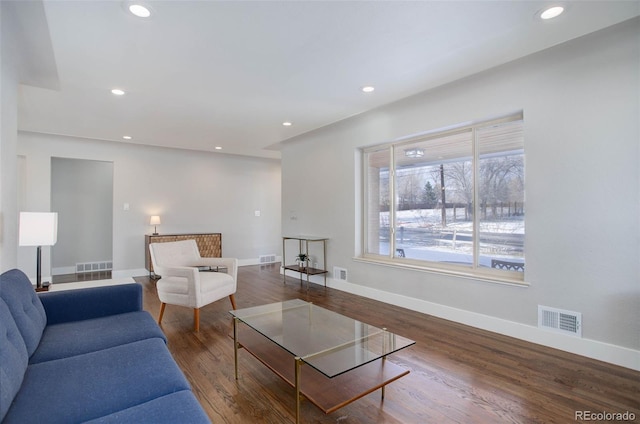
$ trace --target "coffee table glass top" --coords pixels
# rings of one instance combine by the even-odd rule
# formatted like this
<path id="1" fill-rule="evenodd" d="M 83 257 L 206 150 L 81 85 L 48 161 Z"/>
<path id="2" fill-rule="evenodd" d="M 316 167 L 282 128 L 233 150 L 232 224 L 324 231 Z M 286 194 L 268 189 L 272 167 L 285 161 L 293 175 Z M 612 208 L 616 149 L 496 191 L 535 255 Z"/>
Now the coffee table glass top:
<path id="1" fill-rule="evenodd" d="M 283 302 L 230 311 L 236 318 L 317 370 L 331 378 L 415 344 L 414 341 L 325 309 L 308 302 L 296 299 Z"/>

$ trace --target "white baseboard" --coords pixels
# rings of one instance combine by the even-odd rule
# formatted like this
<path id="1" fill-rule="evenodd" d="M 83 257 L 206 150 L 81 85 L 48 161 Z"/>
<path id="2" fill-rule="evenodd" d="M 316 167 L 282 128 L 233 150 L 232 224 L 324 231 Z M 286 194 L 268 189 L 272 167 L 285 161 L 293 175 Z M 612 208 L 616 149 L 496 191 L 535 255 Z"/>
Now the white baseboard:
<path id="1" fill-rule="evenodd" d="M 147 276 L 151 273 L 146 269 L 140 269 L 112 270 L 112 278 L 138 277 L 141 276 Z M 238 259 L 238 266 L 260 265 L 259 258 L 250 258 L 248 259 Z M 278 261 L 279 261 L 281 257 L 278 257 Z M 267 265 L 272 265 L 270 264 L 264 264 Z M 74 270 L 72 273 L 76 271 Z"/>
<path id="2" fill-rule="evenodd" d="M 640 371 L 640 351 L 594 340 L 569 336 L 541 329 L 536 327 L 438 304 L 363 286 L 327 277 L 327 286 L 336 289 L 376 300 L 412 310 L 474 327 L 583 356 L 628 368 Z M 139 276 L 145 276 L 150 273 L 145 269 L 124 270 L 112 271 L 112 278 L 119 278 Z M 239 260 L 239 266 L 258 265 L 260 261 L 256 258 Z M 324 285 L 324 276 L 311 276 L 310 283 Z M 292 271 L 287 271 L 287 276 L 300 278 L 300 274 Z M 301 277 L 306 281 L 306 274 Z"/>
<path id="3" fill-rule="evenodd" d="M 363 286 L 327 277 L 327 286 L 336 289 L 441 318 L 541 345 L 640 371 L 640 351 L 594 340 L 569 336 L 549 331 L 536 327 L 438 304 Z M 310 282 L 320 285 L 324 284 L 322 277 L 312 276 Z M 287 276 L 299 277 L 298 273 L 287 271 Z"/>
<path id="4" fill-rule="evenodd" d="M 278 262 L 281 262 L 282 258 L 281 256 L 276 256 L 276 262 L 273 263 L 261 264 L 259 258 L 239 259 L 238 262 L 238 266 L 262 265 L 271 265 Z"/>
<path id="5" fill-rule="evenodd" d="M 65 267 L 58 267 L 52 268 L 52 275 L 58 275 L 75 274 L 76 270 L 74 266 L 69 266 Z"/>

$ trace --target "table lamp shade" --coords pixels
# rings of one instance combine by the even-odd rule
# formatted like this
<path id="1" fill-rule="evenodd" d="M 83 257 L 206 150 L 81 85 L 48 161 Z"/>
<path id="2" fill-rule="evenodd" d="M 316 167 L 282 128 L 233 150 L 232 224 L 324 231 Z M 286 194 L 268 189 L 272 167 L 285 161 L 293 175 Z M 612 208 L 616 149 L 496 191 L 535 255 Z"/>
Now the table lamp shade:
<path id="1" fill-rule="evenodd" d="M 160 216 L 151 216 L 150 221 L 150 225 L 160 225 L 161 223 Z"/>
<path id="2" fill-rule="evenodd" d="M 57 232 L 58 214 L 49 212 L 20 212 L 19 235 L 19 246 L 53 246 L 57 241 Z"/>

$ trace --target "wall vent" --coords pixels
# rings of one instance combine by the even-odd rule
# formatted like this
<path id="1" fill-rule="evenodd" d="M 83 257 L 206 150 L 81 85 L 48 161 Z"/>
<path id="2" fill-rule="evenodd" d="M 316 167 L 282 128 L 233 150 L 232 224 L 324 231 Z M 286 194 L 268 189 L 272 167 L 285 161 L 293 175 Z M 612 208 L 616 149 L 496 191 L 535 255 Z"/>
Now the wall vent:
<path id="1" fill-rule="evenodd" d="M 259 258 L 259 263 L 262 264 L 266 264 L 275 263 L 276 261 L 276 254 L 270 254 L 268 255 L 260 255 Z"/>
<path id="2" fill-rule="evenodd" d="M 348 280 L 347 269 L 333 266 L 333 278 L 339 280 L 347 281 Z"/>
<path id="3" fill-rule="evenodd" d="M 77 273 L 81 273 L 101 271 L 108 271 L 112 270 L 112 261 L 96 261 L 98 262 L 77 263 L 75 267 Z"/>
<path id="4" fill-rule="evenodd" d="M 540 305 L 538 305 L 538 327 L 573 336 L 582 337 L 582 313 L 558 309 Z"/>

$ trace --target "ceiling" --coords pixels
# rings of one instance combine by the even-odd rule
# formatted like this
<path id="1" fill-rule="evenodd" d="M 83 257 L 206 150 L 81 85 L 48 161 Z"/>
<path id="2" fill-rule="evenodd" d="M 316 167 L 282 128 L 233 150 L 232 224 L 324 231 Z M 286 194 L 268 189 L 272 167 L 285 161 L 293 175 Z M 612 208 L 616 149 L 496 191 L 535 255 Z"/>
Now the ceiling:
<path id="1" fill-rule="evenodd" d="M 275 158 L 279 158 L 281 145 L 296 136 L 432 88 L 496 66 L 640 15 L 639 1 L 564 1 L 565 13 L 552 21 L 541 21 L 536 13 L 552 2 L 542 1 L 176 1 L 146 1 L 153 13 L 148 19 L 136 18 L 128 12 L 125 1 L 61 1 L 25 2 L 14 9 L 23 29 L 25 65 L 19 95 L 18 124 L 20 130 L 131 143 Z M 109 90 L 118 87 L 127 94 L 115 97 Z M 361 86 L 375 85 L 373 93 L 362 93 Z M 281 125 L 285 120 L 293 123 L 288 127 Z"/>

